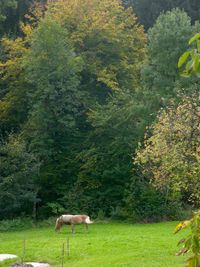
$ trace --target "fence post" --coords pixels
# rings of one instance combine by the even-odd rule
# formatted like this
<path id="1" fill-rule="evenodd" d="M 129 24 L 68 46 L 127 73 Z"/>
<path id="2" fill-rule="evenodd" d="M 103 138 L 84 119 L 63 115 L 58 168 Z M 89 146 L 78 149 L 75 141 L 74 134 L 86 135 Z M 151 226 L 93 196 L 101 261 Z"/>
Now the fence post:
<path id="1" fill-rule="evenodd" d="M 26 245 L 26 241 L 24 238 L 22 245 L 22 264 L 23 264 L 25 256 Z"/>
<path id="2" fill-rule="evenodd" d="M 62 259 L 62 267 L 64 267 L 64 242 L 62 246 L 62 251 L 61 255 Z"/>
<path id="3" fill-rule="evenodd" d="M 70 251 L 69 240 L 69 239 L 67 236 L 66 247 L 66 253 L 69 258 Z"/>

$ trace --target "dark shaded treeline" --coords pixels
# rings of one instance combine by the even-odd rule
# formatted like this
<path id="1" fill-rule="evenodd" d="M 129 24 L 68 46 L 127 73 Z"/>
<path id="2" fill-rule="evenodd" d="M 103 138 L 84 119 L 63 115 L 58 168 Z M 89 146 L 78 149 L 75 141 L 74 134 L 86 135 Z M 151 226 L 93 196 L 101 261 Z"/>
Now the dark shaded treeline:
<path id="1" fill-rule="evenodd" d="M 7 34 L 11 36 L 16 36 L 20 34 L 21 34 L 20 27 L 20 23 L 25 21 L 27 20 L 25 16 L 25 15 L 29 13 L 29 11 L 33 5 L 45 5 L 46 1 L 47 0 L 35 0 L 37 1 L 31 0 L 2 0 L 0 4 L 0 17 L 1 15 L 0 24 L 0 35 Z"/>
<path id="2" fill-rule="evenodd" d="M 161 12 L 164 12 L 172 10 L 174 8 L 179 8 L 185 11 L 191 18 L 193 23 L 197 20 L 199 20 L 200 12 L 200 4 L 198 0 L 124 0 L 125 5 L 133 7 L 142 25 L 144 25 L 145 29 L 147 30 L 151 27 L 152 27 Z"/>

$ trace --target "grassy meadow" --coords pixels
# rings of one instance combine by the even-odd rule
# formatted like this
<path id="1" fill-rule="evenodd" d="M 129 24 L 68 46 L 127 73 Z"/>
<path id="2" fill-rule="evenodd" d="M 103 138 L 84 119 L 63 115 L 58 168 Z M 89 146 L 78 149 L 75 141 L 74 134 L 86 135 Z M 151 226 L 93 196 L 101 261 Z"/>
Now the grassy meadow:
<path id="1" fill-rule="evenodd" d="M 23 254 L 23 240 L 25 240 L 26 246 L 24 261 L 30 261 L 47 262 L 56 267 L 62 266 L 62 247 L 64 242 L 66 248 L 66 241 L 69 237 L 70 251 L 69 257 L 65 253 L 63 266 L 68 267 L 141 267 L 179 267 L 184 266 L 184 258 L 176 257 L 175 254 L 178 250 L 177 243 L 183 233 L 176 235 L 172 235 L 177 222 L 167 222 L 155 224 L 138 224 L 110 223 L 94 224 L 89 227 L 89 233 L 85 233 L 84 225 L 76 226 L 76 234 L 72 235 L 69 227 L 63 227 L 60 233 L 54 233 L 54 227 L 38 227 L 27 230 L 20 231 L 4 232 L 0 233 L 0 253 L 8 253 L 15 254 L 21 257 Z M 0 263 L 0 267 L 10 266 L 12 262 L 21 261 L 16 259 Z"/>

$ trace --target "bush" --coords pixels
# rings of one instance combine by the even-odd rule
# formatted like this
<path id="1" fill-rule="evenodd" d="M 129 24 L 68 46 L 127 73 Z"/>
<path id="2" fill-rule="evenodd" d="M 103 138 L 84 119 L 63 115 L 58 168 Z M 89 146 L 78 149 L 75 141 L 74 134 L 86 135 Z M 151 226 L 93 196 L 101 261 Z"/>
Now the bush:
<path id="1" fill-rule="evenodd" d="M 26 229 L 30 228 L 34 226 L 34 223 L 32 219 L 30 218 L 19 218 L 11 220 L 6 220 L 0 221 L 0 231 L 10 231 Z"/>
<path id="2" fill-rule="evenodd" d="M 181 202 L 178 195 L 169 196 L 167 197 L 162 193 L 158 191 L 149 184 L 144 182 L 140 184 L 138 181 L 133 181 L 130 189 L 127 193 L 126 201 L 127 205 L 127 212 L 128 216 L 132 221 L 137 222 L 157 222 L 163 220 L 179 220 L 185 218 L 184 213 L 184 208 L 181 204 Z"/>
<path id="3" fill-rule="evenodd" d="M 32 220 L 34 219 L 26 217 L 28 218 L 19 218 L 11 220 L 4 220 L 0 221 L 0 232 L 12 231 L 28 229 L 38 227 L 46 227 L 50 226 L 54 227 L 54 226 L 56 219 L 55 217 L 51 217 L 45 220 L 39 221 L 34 221 Z"/>
<path id="4" fill-rule="evenodd" d="M 111 219 L 118 220 L 127 220 L 128 216 L 128 214 L 125 208 L 121 207 L 122 206 L 118 206 L 114 208 L 113 207 L 110 213 Z"/>
<path id="5" fill-rule="evenodd" d="M 105 218 L 105 212 L 101 209 L 99 209 L 97 216 L 97 220 L 104 220 Z"/>

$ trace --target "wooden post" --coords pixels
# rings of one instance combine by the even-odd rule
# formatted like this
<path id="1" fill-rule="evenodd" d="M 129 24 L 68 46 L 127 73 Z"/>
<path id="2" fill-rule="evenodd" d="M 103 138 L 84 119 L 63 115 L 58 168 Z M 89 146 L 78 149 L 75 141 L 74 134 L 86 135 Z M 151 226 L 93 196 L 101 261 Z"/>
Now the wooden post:
<path id="1" fill-rule="evenodd" d="M 61 253 L 62 261 L 62 267 L 64 267 L 64 244 L 63 242 L 62 249 L 62 255 Z"/>
<path id="2" fill-rule="evenodd" d="M 23 264 L 25 256 L 26 246 L 26 242 L 24 238 L 22 245 L 22 264 Z"/>
<path id="3" fill-rule="evenodd" d="M 67 236 L 66 245 L 66 253 L 69 258 L 70 251 L 69 240 L 69 239 Z"/>

